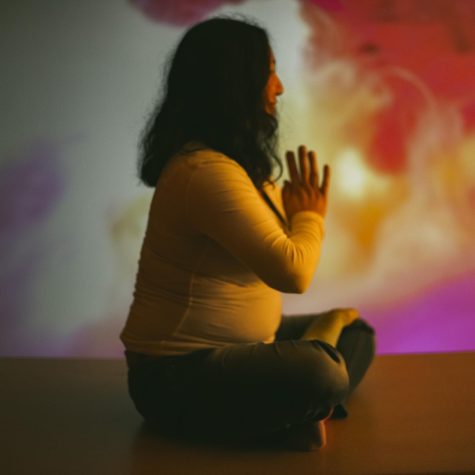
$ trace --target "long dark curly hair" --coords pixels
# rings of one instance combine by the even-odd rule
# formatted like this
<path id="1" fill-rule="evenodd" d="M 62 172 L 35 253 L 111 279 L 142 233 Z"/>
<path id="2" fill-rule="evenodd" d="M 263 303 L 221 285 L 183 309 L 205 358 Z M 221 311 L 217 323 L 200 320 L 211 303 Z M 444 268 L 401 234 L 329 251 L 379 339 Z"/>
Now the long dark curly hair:
<path id="1" fill-rule="evenodd" d="M 270 74 L 270 59 L 271 49 L 268 35 L 263 28 L 248 20 L 225 17 L 219 17 L 204 21 L 194 26 L 185 33 L 168 63 L 162 98 L 149 118 L 140 140 L 139 177 L 146 186 L 155 187 L 159 177 L 167 162 L 188 142 L 197 142 L 225 154 L 240 164 L 246 171 L 258 189 L 271 178 L 274 162 L 278 165 L 282 175 L 282 164 L 276 153 L 276 147 L 278 123 L 275 117 L 265 112 L 264 103 L 264 90 Z"/>

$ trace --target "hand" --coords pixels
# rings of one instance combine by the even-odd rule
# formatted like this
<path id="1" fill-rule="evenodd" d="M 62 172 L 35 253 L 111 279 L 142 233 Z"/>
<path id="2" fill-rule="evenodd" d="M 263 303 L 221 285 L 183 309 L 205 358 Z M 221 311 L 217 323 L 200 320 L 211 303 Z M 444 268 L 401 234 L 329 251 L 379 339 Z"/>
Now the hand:
<path id="1" fill-rule="evenodd" d="M 282 198 L 284 207 L 289 222 L 293 215 L 300 211 L 314 211 L 324 217 L 327 209 L 327 199 L 330 180 L 330 168 L 326 164 L 323 169 L 323 179 L 320 187 L 316 155 L 314 151 L 307 152 L 306 147 L 302 145 L 298 148 L 298 152 L 300 169 L 300 177 L 297 168 L 294 152 L 288 151 L 286 156 L 289 172 L 290 182 L 286 180 L 282 191 Z"/>

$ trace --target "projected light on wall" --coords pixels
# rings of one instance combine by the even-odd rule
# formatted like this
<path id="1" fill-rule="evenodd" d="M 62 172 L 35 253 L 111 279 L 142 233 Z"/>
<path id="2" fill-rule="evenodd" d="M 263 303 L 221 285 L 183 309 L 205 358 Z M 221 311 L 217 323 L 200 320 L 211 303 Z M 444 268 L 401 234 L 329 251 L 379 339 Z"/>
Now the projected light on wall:
<path id="1" fill-rule="evenodd" d="M 159 67 L 188 25 L 214 14 L 238 13 L 257 18 L 271 33 L 280 73 L 286 87 L 280 112 L 282 151 L 304 142 L 317 150 L 320 161 L 332 165 L 333 177 L 324 253 L 315 279 L 307 294 L 284 296 L 285 314 L 312 312 L 340 306 L 356 306 L 378 331 L 379 353 L 475 350 L 475 27 L 475 2 L 468 0 L 357 0 L 221 0 L 197 1 L 131 0 L 105 5 L 95 2 L 62 2 L 44 7 L 31 0 L 5 10 L 2 43 L 16 46 L 6 54 L 4 110 L 9 121 L 3 124 L 5 140 L 0 149 L 1 291 L 0 353 L 10 355 L 49 355 L 120 356 L 122 348 L 117 338 L 128 310 L 151 191 L 137 185 L 134 168 L 137 138 L 159 90 Z"/>

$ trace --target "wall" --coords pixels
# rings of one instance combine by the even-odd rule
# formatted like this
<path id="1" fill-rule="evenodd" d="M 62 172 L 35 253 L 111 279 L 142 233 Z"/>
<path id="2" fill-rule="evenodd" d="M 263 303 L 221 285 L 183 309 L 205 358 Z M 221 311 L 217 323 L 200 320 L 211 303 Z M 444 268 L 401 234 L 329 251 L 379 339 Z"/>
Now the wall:
<path id="1" fill-rule="evenodd" d="M 128 310 L 151 191 L 139 185 L 135 175 L 138 135 L 158 96 L 163 62 L 188 25 L 213 14 L 237 12 L 256 18 L 269 30 L 286 92 L 280 102 L 281 152 L 303 143 L 317 150 L 321 161 L 329 163 L 334 170 L 323 257 L 312 286 L 305 295 L 284 295 L 284 313 L 303 313 L 353 305 L 378 329 L 378 353 L 475 350 L 475 247 L 473 241 L 475 226 L 475 29 L 475 2 L 468 0 L 409 0 L 387 1 L 290 0 L 130 1 L 21 0 L 1 3 L 0 46 L 2 60 L 0 114 L 0 354 L 48 356 L 121 356 L 122 348 L 118 338 Z"/>

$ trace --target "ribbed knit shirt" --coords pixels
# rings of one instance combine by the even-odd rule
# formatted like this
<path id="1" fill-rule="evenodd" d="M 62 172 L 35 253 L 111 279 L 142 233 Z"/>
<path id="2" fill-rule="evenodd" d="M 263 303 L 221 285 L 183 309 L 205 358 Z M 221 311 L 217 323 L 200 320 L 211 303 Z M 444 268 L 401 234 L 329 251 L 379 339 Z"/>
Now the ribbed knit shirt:
<path id="1" fill-rule="evenodd" d="M 295 214 L 287 225 L 279 186 L 274 182 L 263 187 L 278 213 L 272 209 L 255 186 L 244 168 L 228 156 L 210 149 L 202 149 L 176 155 L 168 162 L 157 183 L 151 203 L 146 231 L 141 250 L 133 300 L 125 326 L 120 337 L 127 350 L 158 356 L 185 354 L 199 349 L 220 347 L 231 344 L 272 343 L 280 323 L 282 312 L 281 293 L 303 293 L 310 284 L 318 263 L 324 231 L 323 217 L 314 211 L 301 211 Z M 283 223 L 278 216 L 279 212 L 284 218 Z"/>

